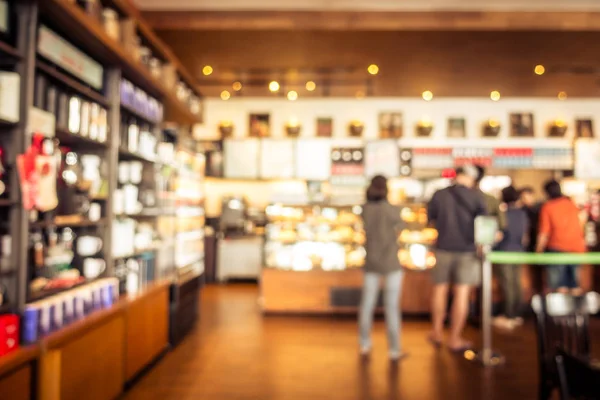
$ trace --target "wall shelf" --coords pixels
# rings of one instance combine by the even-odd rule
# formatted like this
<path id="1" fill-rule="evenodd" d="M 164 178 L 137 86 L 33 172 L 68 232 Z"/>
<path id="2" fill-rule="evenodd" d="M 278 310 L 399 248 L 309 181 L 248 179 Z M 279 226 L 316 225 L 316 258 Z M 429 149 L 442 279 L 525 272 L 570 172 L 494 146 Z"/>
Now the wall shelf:
<path id="1" fill-rule="evenodd" d="M 107 142 L 100 142 L 96 140 L 86 137 L 71 133 L 66 130 L 57 128 L 55 132 L 56 132 L 56 138 L 60 140 L 60 145 L 63 146 L 90 149 L 98 149 L 96 148 L 104 149 L 108 148 L 110 144 Z"/>
<path id="2" fill-rule="evenodd" d="M 136 110 L 132 107 L 128 105 L 121 103 L 121 108 L 126 114 L 144 122 L 149 124 L 150 125 L 155 126 L 160 124 L 160 121 L 156 121 Z"/>
<path id="3" fill-rule="evenodd" d="M 41 221 L 33 222 L 29 225 L 31 229 L 42 229 L 52 227 L 68 227 L 72 228 L 87 227 L 92 227 L 96 226 L 101 227 L 105 226 L 107 223 L 107 218 L 103 218 L 95 222 L 87 219 L 76 222 L 60 221 L 56 222 L 55 220 L 47 221 Z"/>
<path id="4" fill-rule="evenodd" d="M 20 60 L 22 59 L 22 55 L 16 48 L 5 42 L 1 41 L 0 42 L 0 55 L 7 56 L 8 56 L 14 60 Z"/>
<path id="5" fill-rule="evenodd" d="M 49 63 L 39 59 L 36 62 L 36 68 L 40 71 L 52 78 L 60 82 L 80 95 L 105 107 L 109 107 L 110 104 L 107 98 L 98 92 L 77 81 L 77 80 L 60 71 Z"/>

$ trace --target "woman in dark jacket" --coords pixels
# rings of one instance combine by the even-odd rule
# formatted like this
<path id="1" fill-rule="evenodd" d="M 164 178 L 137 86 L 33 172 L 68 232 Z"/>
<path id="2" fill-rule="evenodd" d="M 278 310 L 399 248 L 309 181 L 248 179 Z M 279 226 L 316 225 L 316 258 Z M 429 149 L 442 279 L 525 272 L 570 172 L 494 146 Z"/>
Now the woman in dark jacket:
<path id="1" fill-rule="evenodd" d="M 370 337 L 374 311 L 379 293 L 381 277 L 384 281 L 384 303 L 390 359 L 396 361 L 405 355 L 402 351 L 400 333 L 401 317 L 399 307 L 403 274 L 398 257 L 399 248 L 397 243 L 398 231 L 402 223 L 400 216 L 400 210 L 387 201 L 387 179 L 382 176 L 374 176 L 367 191 L 367 204 L 364 205 L 362 214 L 366 236 L 366 258 L 363 291 L 359 319 L 360 348 L 363 355 L 367 355 L 370 351 L 372 346 Z"/>

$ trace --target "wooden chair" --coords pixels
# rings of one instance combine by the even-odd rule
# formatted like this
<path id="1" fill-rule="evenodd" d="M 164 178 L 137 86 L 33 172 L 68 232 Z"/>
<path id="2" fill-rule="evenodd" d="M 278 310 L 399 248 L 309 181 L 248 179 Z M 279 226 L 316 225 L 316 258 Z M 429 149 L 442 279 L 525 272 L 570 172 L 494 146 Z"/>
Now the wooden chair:
<path id="1" fill-rule="evenodd" d="M 557 371 L 560 383 L 560 388 L 561 400 L 580 399 L 600 399 L 600 366 L 595 366 L 584 360 L 573 356 L 562 350 L 558 350 L 558 354 L 556 360 Z"/>
<path id="2" fill-rule="evenodd" d="M 600 294 L 592 292 L 580 297 L 574 297 L 570 295 L 554 293 L 545 296 L 535 295 L 532 300 L 532 308 L 536 316 L 538 343 L 538 355 L 540 375 L 539 388 L 539 399 L 544 400 L 549 399 L 553 391 L 560 387 L 560 383 L 556 363 L 557 350 L 561 349 L 571 355 L 585 360 L 589 360 L 590 350 L 589 315 L 598 313 L 600 306 Z"/>

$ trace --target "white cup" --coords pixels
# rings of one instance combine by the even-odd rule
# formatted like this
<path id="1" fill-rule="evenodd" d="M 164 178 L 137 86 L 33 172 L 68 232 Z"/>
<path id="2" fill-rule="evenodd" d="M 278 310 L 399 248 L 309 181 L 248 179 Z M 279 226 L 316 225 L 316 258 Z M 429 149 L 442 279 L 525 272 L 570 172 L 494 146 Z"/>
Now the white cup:
<path id="1" fill-rule="evenodd" d="M 142 162 L 136 161 L 129 163 L 129 178 L 131 183 L 137 184 L 141 183 L 142 180 L 143 166 Z"/>
<path id="2" fill-rule="evenodd" d="M 119 162 L 118 167 L 118 178 L 120 183 L 124 184 L 129 182 L 130 180 L 130 163 L 126 162 Z"/>
<path id="3" fill-rule="evenodd" d="M 94 222 L 100 220 L 101 216 L 101 205 L 98 203 L 91 203 L 90 206 L 88 213 L 88 217 L 90 221 Z"/>
<path id="4" fill-rule="evenodd" d="M 106 269 L 106 261 L 102 259 L 94 258 L 88 258 L 83 261 L 83 272 L 84 276 L 88 279 L 94 279 L 101 275 Z"/>
<path id="5" fill-rule="evenodd" d="M 101 250 L 103 246 L 103 242 L 100 237 L 92 236 L 82 236 L 77 239 L 77 251 L 78 255 L 86 257 L 87 256 L 92 256 L 96 254 Z"/>
<path id="6" fill-rule="evenodd" d="M 119 215 L 124 213 L 125 209 L 124 194 L 122 190 L 120 189 L 116 189 L 113 193 L 113 209 L 115 214 Z"/>

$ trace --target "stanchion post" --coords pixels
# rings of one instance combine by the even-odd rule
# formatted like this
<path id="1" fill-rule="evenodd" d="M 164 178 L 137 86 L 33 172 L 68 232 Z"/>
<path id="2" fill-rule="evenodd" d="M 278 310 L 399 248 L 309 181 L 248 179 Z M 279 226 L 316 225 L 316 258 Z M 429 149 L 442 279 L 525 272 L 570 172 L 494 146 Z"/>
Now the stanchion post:
<path id="1" fill-rule="evenodd" d="M 476 361 L 487 367 L 501 365 L 504 361 L 504 357 L 500 354 L 493 351 L 492 343 L 492 265 L 489 256 L 492 246 L 495 242 L 496 233 L 498 229 L 498 223 L 494 217 L 476 217 L 475 224 L 475 242 L 482 248 L 482 254 L 481 317 L 482 349 L 479 351 L 467 350 L 464 354 L 465 358 L 471 361 Z"/>

